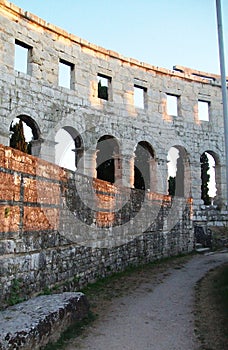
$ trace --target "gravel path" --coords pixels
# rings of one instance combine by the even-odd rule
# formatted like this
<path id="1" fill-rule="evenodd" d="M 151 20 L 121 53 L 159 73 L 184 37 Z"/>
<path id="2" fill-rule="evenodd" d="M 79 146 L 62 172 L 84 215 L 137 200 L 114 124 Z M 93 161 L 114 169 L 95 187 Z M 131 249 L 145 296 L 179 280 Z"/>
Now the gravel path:
<path id="1" fill-rule="evenodd" d="M 194 333 L 194 316 L 193 312 L 194 298 L 194 287 L 197 281 L 203 277 L 210 269 L 215 267 L 228 260 L 228 252 L 206 255 L 199 255 L 195 256 L 187 263 L 179 269 L 169 269 L 166 274 L 161 275 L 161 281 L 156 283 L 147 283 L 142 285 L 137 289 L 128 295 L 114 300 L 104 314 L 104 317 L 98 319 L 84 336 L 73 340 L 64 350 L 80 349 L 93 350 L 162 350 L 194 350 L 199 349 L 199 345 Z"/>

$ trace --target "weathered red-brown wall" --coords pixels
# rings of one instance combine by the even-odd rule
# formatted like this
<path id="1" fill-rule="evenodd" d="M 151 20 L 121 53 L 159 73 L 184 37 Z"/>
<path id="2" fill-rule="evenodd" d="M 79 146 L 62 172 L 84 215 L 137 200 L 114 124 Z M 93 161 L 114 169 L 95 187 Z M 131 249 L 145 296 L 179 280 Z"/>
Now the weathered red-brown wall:
<path id="1" fill-rule="evenodd" d="M 0 252 L 1 256 L 0 273 L 0 295 L 2 307 L 11 301 L 12 294 L 17 297 L 26 298 L 50 288 L 54 287 L 58 290 L 72 290 L 113 272 L 122 270 L 130 264 L 136 264 L 183 252 L 190 252 L 193 248 L 193 242 L 191 212 L 191 203 L 188 201 L 183 211 L 178 205 L 178 221 L 169 232 L 167 224 L 168 215 L 172 207 L 171 197 L 125 188 L 118 188 L 113 185 L 100 180 L 93 179 L 80 175 L 76 177 L 74 173 L 45 161 L 10 148 L 0 145 Z M 147 206 L 142 220 L 136 224 L 134 221 L 144 204 L 147 199 Z M 144 223 L 156 211 L 156 216 L 150 226 L 144 227 Z M 80 190 L 88 197 L 88 203 L 80 198 Z M 14 289 L 19 283 L 19 289 Z"/>

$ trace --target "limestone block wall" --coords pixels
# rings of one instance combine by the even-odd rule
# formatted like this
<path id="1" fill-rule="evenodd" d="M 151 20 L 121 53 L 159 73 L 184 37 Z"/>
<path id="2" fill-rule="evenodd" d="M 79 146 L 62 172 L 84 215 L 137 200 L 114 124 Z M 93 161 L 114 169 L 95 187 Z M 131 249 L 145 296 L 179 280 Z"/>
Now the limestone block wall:
<path id="1" fill-rule="evenodd" d="M 214 156 L 216 162 L 217 182 L 217 198 L 222 204 L 226 200 L 225 167 L 221 86 L 219 76 L 176 65 L 172 71 L 150 65 L 97 46 L 50 24 L 34 15 L 22 10 L 5 0 L 0 3 L 0 21 L 2 30 L 0 34 L 0 88 L 1 110 L 0 141 L 5 145 L 9 145 L 9 130 L 12 120 L 19 116 L 34 129 L 33 154 L 52 162 L 55 162 L 55 135 L 60 128 L 67 128 L 73 138 L 79 134 L 84 149 L 94 151 L 94 159 L 91 155 L 86 154 L 84 174 L 96 177 L 96 149 L 98 140 L 105 135 L 110 135 L 117 140 L 119 147 L 119 159 L 121 163 L 120 181 L 129 187 L 133 187 L 134 152 L 139 141 L 147 142 L 154 149 L 154 164 L 152 168 L 156 170 L 155 191 L 162 194 L 167 194 L 167 155 L 170 148 L 174 146 L 183 152 L 187 163 L 188 181 L 190 185 L 189 192 L 193 199 L 194 210 L 198 210 L 201 204 L 200 155 L 207 150 Z M 19 43 L 28 49 L 28 65 L 26 73 L 17 71 L 14 66 L 15 58 L 15 43 Z M 70 66 L 70 87 L 66 88 L 59 85 L 59 62 Z M 99 76 L 108 79 L 108 100 L 98 98 L 98 85 L 97 80 Z M 209 106 L 209 121 L 199 120 L 198 101 L 206 101 Z M 144 93 L 144 105 L 140 109 L 134 105 L 134 87 L 139 87 Z M 168 115 L 167 99 L 169 95 L 177 97 L 177 115 Z"/>
<path id="2" fill-rule="evenodd" d="M 190 252 L 193 248 L 194 241 L 193 237 L 191 211 L 192 201 L 182 201 L 172 202 L 170 197 L 127 188 L 121 190 L 108 183 L 81 175 L 76 177 L 74 173 L 40 159 L 2 145 L 0 145 L 0 187 L 0 251 L 1 255 L 0 274 L 0 300 L 1 308 L 15 300 L 20 300 L 42 292 L 54 287 L 56 291 L 67 291 L 77 289 L 86 284 L 114 272 L 122 270 L 128 266 L 155 260 L 163 257 Z M 90 202 L 81 197 L 81 188 L 90 198 Z"/>

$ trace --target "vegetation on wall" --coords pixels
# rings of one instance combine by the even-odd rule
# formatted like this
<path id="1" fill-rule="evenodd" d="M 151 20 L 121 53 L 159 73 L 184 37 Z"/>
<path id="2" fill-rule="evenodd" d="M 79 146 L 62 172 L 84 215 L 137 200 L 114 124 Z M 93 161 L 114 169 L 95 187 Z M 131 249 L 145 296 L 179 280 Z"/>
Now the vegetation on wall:
<path id="1" fill-rule="evenodd" d="M 168 180 L 168 192 L 170 196 L 174 196 L 175 195 L 176 185 L 176 177 L 174 177 L 170 176 Z"/>
<path id="2" fill-rule="evenodd" d="M 203 200 L 205 205 L 210 205 L 211 203 L 211 201 L 209 195 L 209 188 L 208 184 L 209 182 L 210 176 L 208 173 L 210 166 L 209 168 L 209 163 L 208 158 L 206 153 L 205 152 L 201 155 L 200 159 L 201 165 L 201 197 Z"/>
<path id="3" fill-rule="evenodd" d="M 19 122 L 13 125 L 12 124 L 10 128 L 11 134 L 10 143 L 10 147 L 17 149 L 25 153 L 31 154 L 31 144 L 30 142 L 26 142 L 24 133 L 23 124 L 22 120 L 20 118 Z"/>

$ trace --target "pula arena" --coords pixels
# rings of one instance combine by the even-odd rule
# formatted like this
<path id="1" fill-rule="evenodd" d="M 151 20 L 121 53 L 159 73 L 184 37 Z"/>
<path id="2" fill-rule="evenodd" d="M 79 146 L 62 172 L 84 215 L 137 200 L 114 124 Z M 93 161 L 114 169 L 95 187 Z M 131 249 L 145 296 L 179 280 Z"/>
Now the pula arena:
<path id="1" fill-rule="evenodd" d="M 0 40 L 0 94 L 1 104 L 0 143 L 9 146 L 11 132 L 10 127 L 15 118 L 21 119 L 33 131 L 31 154 L 54 163 L 58 163 L 59 156 L 56 151 L 61 152 L 61 147 L 57 148 L 56 136 L 61 129 L 74 141 L 74 157 L 75 169 L 88 176 L 112 182 L 121 186 L 141 189 L 166 195 L 168 191 L 168 155 L 171 148 L 178 154 L 176 178 L 176 185 L 180 194 L 192 198 L 194 220 L 199 221 L 205 220 L 206 207 L 201 197 L 201 155 L 205 152 L 211 155 L 214 161 L 216 192 L 212 207 L 215 212 L 213 224 L 220 224 L 218 217 L 225 208 L 226 199 L 224 134 L 222 107 L 221 80 L 220 76 L 180 66 L 174 66 L 173 70 L 156 67 L 99 47 L 44 21 L 36 16 L 19 8 L 5 0 L 0 0 L 0 21 L 1 25 Z M 26 65 L 18 67 L 17 54 L 20 49 L 26 57 Z M 104 168 L 100 167 L 101 163 L 110 159 L 109 175 L 105 174 Z M 140 168 L 143 168 L 143 180 L 139 173 Z"/>

